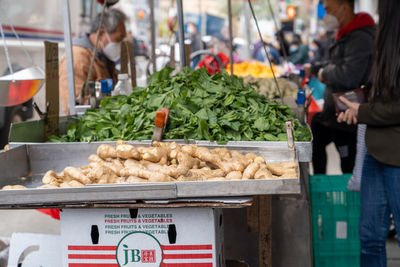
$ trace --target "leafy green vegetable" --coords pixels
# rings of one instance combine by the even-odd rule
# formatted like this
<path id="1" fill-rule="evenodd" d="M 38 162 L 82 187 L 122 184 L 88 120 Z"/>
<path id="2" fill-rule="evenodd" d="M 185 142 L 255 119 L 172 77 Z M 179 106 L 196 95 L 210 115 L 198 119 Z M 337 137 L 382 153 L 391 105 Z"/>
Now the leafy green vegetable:
<path id="1" fill-rule="evenodd" d="M 273 141 L 286 140 L 286 134 L 285 121 L 295 118 L 288 106 L 280 104 L 256 93 L 251 84 L 244 84 L 242 79 L 235 76 L 231 76 L 225 72 L 212 76 L 204 69 L 193 70 L 186 68 L 175 75 L 171 76 L 173 69 L 166 68 L 150 76 L 148 88 L 135 87 L 132 94 L 128 96 L 123 95 L 102 99 L 101 104 L 101 109 L 88 111 L 74 123 L 70 125 L 66 134 L 59 137 L 51 136 L 50 141 L 61 142 L 115 140 L 147 140 L 152 138 L 156 111 L 165 106 L 170 108 L 170 117 L 164 137 L 166 139 L 185 139 L 210 140 L 225 143 L 230 140 L 241 141 Z M 308 141 L 312 138 L 308 129 L 295 120 L 295 139 L 299 141 Z"/>

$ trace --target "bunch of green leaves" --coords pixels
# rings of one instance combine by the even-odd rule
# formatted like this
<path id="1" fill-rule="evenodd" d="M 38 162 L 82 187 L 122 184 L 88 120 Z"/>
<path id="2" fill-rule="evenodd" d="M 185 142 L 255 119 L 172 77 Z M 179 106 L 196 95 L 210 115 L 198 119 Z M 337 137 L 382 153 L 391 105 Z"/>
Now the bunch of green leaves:
<path id="1" fill-rule="evenodd" d="M 295 119 L 288 106 L 269 100 L 265 97 L 257 94 L 250 84 L 244 84 L 243 80 L 224 71 L 211 77 L 205 69 L 192 70 L 187 67 L 175 75 L 171 77 L 172 68 L 165 68 L 151 76 L 147 88 L 136 87 L 128 97 L 123 95 L 102 99 L 100 109 L 89 110 L 73 124 L 69 125 L 67 134 L 60 137 L 52 137 L 50 141 L 65 142 L 83 141 L 88 142 L 106 140 L 148 140 L 152 138 L 156 111 L 163 107 L 168 107 L 170 111 L 169 121 L 163 139 L 184 139 L 209 140 L 224 143 L 228 141 L 282 141 L 287 140 L 285 122 L 290 119 L 294 119 L 295 129 L 295 139 L 299 141 L 309 141 L 311 137 L 309 130 Z"/>

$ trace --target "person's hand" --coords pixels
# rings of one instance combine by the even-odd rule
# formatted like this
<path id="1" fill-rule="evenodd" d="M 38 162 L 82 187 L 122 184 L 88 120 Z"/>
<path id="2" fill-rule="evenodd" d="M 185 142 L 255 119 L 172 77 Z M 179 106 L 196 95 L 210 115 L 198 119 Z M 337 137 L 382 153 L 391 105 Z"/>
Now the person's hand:
<path id="1" fill-rule="evenodd" d="M 311 70 L 311 64 L 309 63 L 307 63 L 303 65 L 303 68 L 305 72 L 306 77 L 310 77 L 312 75 Z"/>
<path id="2" fill-rule="evenodd" d="M 323 69 L 321 68 L 318 73 L 318 78 L 321 83 L 325 83 L 325 82 L 322 75 L 323 71 Z"/>
<path id="3" fill-rule="evenodd" d="M 338 98 L 340 99 L 339 100 L 343 102 L 348 108 L 345 112 L 341 112 L 338 117 L 337 120 L 339 123 L 342 122 L 346 122 L 348 125 L 353 124 L 357 124 L 358 120 L 357 121 L 358 111 L 360 105 L 359 103 L 355 103 L 348 100 L 344 97 L 342 96 Z"/>

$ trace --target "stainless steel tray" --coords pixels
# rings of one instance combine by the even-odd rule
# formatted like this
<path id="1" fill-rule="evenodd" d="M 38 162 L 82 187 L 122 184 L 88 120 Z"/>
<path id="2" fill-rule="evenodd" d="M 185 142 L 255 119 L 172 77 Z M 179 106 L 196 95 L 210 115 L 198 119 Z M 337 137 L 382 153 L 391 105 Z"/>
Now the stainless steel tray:
<path id="1" fill-rule="evenodd" d="M 10 184 L 23 184 L 29 189 L 19 190 L 0 190 L 0 208 L 14 208 L 61 207 L 67 207 L 71 205 L 92 206 L 97 203 L 132 203 L 138 200 L 155 199 L 172 199 L 192 197 L 218 197 L 278 194 L 300 194 L 300 186 L 299 179 L 273 179 L 265 180 L 184 182 L 168 183 L 125 184 L 111 185 L 90 185 L 80 188 L 36 189 L 40 184 L 43 175 L 47 170 L 61 171 L 67 166 L 79 167 L 88 164 L 88 156 L 96 152 L 99 143 L 34 143 L 36 144 L 15 145 L 8 151 L 0 152 L 0 187 Z M 288 150 L 287 146 L 280 146 L 272 145 L 263 147 L 231 145 L 224 146 L 230 149 L 235 149 L 245 153 L 254 152 L 264 157 L 269 162 L 295 160 L 295 152 Z M 199 145 L 215 149 L 214 143 L 199 141 Z M 130 142 L 131 144 L 145 146 L 151 144 L 147 141 L 142 142 Z"/>
<path id="2" fill-rule="evenodd" d="M 215 142 L 198 140 L 188 140 L 188 142 L 182 139 L 176 139 L 172 140 L 162 140 L 168 142 L 176 142 L 182 144 L 196 144 L 202 146 L 225 147 L 231 147 L 234 149 L 243 147 L 247 147 L 275 149 L 280 149 L 285 150 L 288 146 L 288 142 L 286 141 L 230 141 L 225 145 L 219 145 Z M 297 152 L 297 158 L 299 162 L 312 162 L 312 145 L 311 141 L 309 142 L 295 142 L 295 148 Z M 10 142 L 9 144 L 11 148 L 16 146 L 25 145 L 49 144 L 53 145 L 74 144 L 81 144 L 85 145 L 88 143 L 80 142 L 58 143 L 30 142 Z M 141 144 L 148 145 L 152 142 L 149 140 L 145 140 L 143 141 L 132 141 L 131 143 Z M 114 143 L 112 142 L 92 142 L 97 144 L 104 143 Z"/>

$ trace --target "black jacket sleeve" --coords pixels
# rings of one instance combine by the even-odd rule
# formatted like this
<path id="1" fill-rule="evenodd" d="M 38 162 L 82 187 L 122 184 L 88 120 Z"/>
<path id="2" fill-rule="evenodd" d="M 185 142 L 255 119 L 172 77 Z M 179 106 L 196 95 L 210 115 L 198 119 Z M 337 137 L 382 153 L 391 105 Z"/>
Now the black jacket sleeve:
<path id="1" fill-rule="evenodd" d="M 344 48 L 342 64 L 335 64 L 335 62 L 331 62 L 323 68 L 322 76 L 327 85 L 331 87 L 333 92 L 343 91 L 343 89 L 354 88 L 354 89 L 358 87 L 365 74 L 367 69 L 369 68 L 371 52 L 373 49 L 373 38 L 365 32 L 360 32 L 353 36 L 352 40 Z"/>

